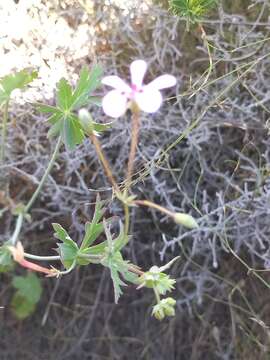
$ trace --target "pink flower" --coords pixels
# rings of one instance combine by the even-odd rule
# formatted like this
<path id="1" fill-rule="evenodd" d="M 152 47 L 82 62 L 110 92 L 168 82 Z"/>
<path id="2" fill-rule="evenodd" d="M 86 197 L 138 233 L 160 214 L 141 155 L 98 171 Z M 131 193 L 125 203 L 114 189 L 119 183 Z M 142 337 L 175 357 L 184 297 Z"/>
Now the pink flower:
<path id="1" fill-rule="evenodd" d="M 174 76 L 166 74 L 158 77 L 148 84 L 144 86 L 143 80 L 147 67 L 146 61 L 141 60 L 137 60 L 132 62 L 130 66 L 131 80 L 131 84 L 130 86 L 118 76 L 107 76 L 102 79 L 102 83 L 115 89 L 108 92 L 103 99 L 102 104 L 103 109 L 106 115 L 116 118 L 121 116 L 124 114 L 131 103 L 135 103 L 143 111 L 149 113 L 154 113 L 159 109 L 162 103 L 162 96 L 159 90 L 171 87 L 176 84 L 176 79 Z"/>

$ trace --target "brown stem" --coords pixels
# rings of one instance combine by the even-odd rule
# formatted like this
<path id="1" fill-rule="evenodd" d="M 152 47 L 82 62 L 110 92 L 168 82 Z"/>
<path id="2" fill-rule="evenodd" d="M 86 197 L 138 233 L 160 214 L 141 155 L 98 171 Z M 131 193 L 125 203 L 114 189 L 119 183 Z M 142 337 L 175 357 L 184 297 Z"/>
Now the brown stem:
<path id="1" fill-rule="evenodd" d="M 141 270 L 135 265 L 130 264 L 128 267 L 128 269 L 129 271 L 134 273 L 140 276 L 141 276 L 145 273 Z"/>
<path id="2" fill-rule="evenodd" d="M 134 164 L 134 163 L 138 141 L 139 132 L 140 124 L 139 112 L 137 109 L 133 111 L 132 120 L 132 127 L 131 144 L 128 162 L 127 172 L 126 181 L 126 188 L 128 189 L 130 185 L 131 181 Z"/>
<path id="3" fill-rule="evenodd" d="M 136 205 L 140 205 L 150 207 L 155 209 L 166 214 L 171 217 L 174 217 L 175 214 L 169 210 L 165 208 L 150 201 L 146 200 L 135 200 L 132 202 Z"/>
<path id="4" fill-rule="evenodd" d="M 99 159 L 103 166 L 104 170 L 104 171 L 108 179 L 115 190 L 115 191 L 120 192 L 120 190 L 115 180 L 113 175 L 108 161 L 105 156 L 101 147 L 101 145 L 97 137 L 93 134 L 92 135 L 91 133 L 90 138 L 94 146 Z"/>

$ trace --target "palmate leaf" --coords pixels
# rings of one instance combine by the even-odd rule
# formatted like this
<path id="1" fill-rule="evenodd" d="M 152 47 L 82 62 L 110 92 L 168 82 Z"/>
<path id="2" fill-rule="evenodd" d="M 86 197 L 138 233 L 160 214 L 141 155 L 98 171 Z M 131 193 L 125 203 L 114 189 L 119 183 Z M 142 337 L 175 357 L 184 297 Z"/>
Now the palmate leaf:
<path id="1" fill-rule="evenodd" d="M 80 77 L 74 90 L 66 79 L 61 79 L 57 85 L 56 102 L 56 107 L 52 106 L 40 104 L 39 103 L 35 104 L 40 112 L 47 114 L 51 114 L 47 121 L 52 125 L 48 133 L 48 137 L 61 136 L 64 143 L 68 150 L 73 150 L 77 144 L 81 144 L 84 138 L 87 133 L 83 127 L 75 112 L 78 108 L 89 103 L 98 101 L 96 97 L 91 96 L 91 92 L 95 90 L 100 85 L 101 67 L 97 65 L 90 71 L 85 67 L 81 70 Z M 102 124 L 94 123 L 94 130 L 98 132 L 104 131 L 109 127 L 108 124 Z"/>
<path id="2" fill-rule="evenodd" d="M 17 318 L 22 319 L 26 318 L 34 312 L 35 308 L 41 297 L 42 291 L 42 287 L 39 278 L 33 273 L 29 273 L 25 276 L 14 276 L 12 283 L 13 287 L 17 290 L 13 296 L 11 303 L 11 307 L 13 311 Z"/>
<path id="3" fill-rule="evenodd" d="M 10 74 L 0 79 L 0 104 L 1 106 L 4 102 L 8 101 L 13 91 L 17 89 L 23 89 L 36 78 L 38 74 L 35 70 L 30 72 L 26 69 L 20 71 L 13 74 Z"/>
<path id="4" fill-rule="evenodd" d="M 107 240 L 107 245 L 104 256 L 101 262 L 102 264 L 110 269 L 110 273 L 113 283 L 114 291 L 115 303 L 117 303 L 122 293 L 122 286 L 126 286 L 125 282 L 121 279 L 123 278 L 128 281 L 133 282 L 137 282 L 136 280 L 138 276 L 129 271 L 129 262 L 124 260 L 121 254 L 120 250 L 124 247 L 127 242 L 127 237 L 124 232 L 122 224 L 120 222 L 120 232 L 117 238 L 114 241 L 111 234 L 109 228 L 104 221 L 104 229 L 106 234 Z"/>

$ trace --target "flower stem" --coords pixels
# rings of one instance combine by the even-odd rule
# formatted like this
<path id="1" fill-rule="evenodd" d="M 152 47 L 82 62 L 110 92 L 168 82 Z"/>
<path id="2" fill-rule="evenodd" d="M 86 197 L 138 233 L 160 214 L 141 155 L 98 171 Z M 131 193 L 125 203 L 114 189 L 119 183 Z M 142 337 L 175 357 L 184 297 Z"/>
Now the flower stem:
<path id="1" fill-rule="evenodd" d="M 133 111 L 132 120 L 132 125 L 131 144 L 130 151 L 129 155 L 127 171 L 126 182 L 126 189 L 129 189 L 131 183 L 132 175 L 136 153 L 138 142 L 140 123 L 139 111 L 137 109 Z"/>
<path id="2" fill-rule="evenodd" d="M 19 235 L 22 227 L 23 222 L 24 214 L 28 212 L 31 207 L 39 194 L 43 186 L 46 181 L 51 170 L 53 166 L 61 146 L 61 141 L 62 143 L 61 137 L 59 137 L 55 149 L 49 162 L 46 170 L 36 190 L 25 207 L 24 209 L 24 213 L 19 214 L 17 218 L 15 229 L 10 240 L 11 244 L 15 246 L 18 240 Z"/>
<path id="3" fill-rule="evenodd" d="M 28 253 L 24 252 L 24 257 L 27 258 L 38 261 L 59 261 L 61 259 L 59 255 L 53 256 L 41 256 L 35 255 Z"/>
<path id="4" fill-rule="evenodd" d="M 165 208 L 150 201 L 146 200 L 135 200 L 132 202 L 136 205 L 140 205 L 150 207 L 155 209 L 171 217 L 174 217 L 175 215 L 175 213 Z"/>
<path id="5" fill-rule="evenodd" d="M 109 163 L 102 150 L 101 145 L 97 137 L 93 134 L 92 135 L 91 133 L 90 138 L 94 146 L 99 159 L 102 164 L 104 171 L 108 179 L 113 187 L 115 191 L 120 192 L 120 190 L 115 180 L 110 167 Z"/>
<path id="6" fill-rule="evenodd" d="M 9 103 L 8 99 L 5 103 L 4 110 L 2 128 L 1 144 L 0 155 L 0 164 L 4 162 L 5 156 L 5 147 L 7 131 L 8 111 Z"/>
<path id="7" fill-rule="evenodd" d="M 17 218 L 15 229 L 10 240 L 10 243 L 14 246 L 15 246 L 18 239 L 18 237 L 20 233 L 23 221 L 23 215 L 21 212 Z"/>
<path id="8" fill-rule="evenodd" d="M 129 208 L 127 204 L 125 202 L 123 205 L 124 207 L 125 219 L 124 232 L 127 237 L 128 235 L 129 229 L 130 217 Z"/>
<path id="9" fill-rule="evenodd" d="M 160 296 L 156 288 L 157 287 L 153 287 L 154 292 L 156 299 L 158 305 L 160 302 Z"/>
<path id="10" fill-rule="evenodd" d="M 145 273 L 136 266 L 137 265 L 130 264 L 128 267 L 128 269 L 129 271 L 138 275 L 141 276 Z"/>

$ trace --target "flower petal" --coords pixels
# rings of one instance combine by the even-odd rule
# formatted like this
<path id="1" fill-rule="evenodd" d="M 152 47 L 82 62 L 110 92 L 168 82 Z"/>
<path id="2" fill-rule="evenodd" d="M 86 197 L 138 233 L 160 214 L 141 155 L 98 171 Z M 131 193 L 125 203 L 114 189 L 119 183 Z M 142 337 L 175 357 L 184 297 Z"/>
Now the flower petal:
<path id="1" fill-rule="evenodd" d="M 112 90 L 105 95 L 102 100 L 102 106 L 105 113 L 107 115 L 111 117 L 116 118 L 122 116 L 125 112 L 127 108 L 127 97 L 117 90 Z"/>
<path id="2" fill-rule="evenodd" d="M 147 63 L 143 60 L 136 60 L 131 63 L 130 68 L 131 80 L 133 86 L 134 84 L 137 88 L 141 88 L 143 80 L 147 67 Z"/>
<path id="3" fill-rule="evenodd" d="M 157 90 L 147 86 L 144 86 L 142 92 L 137 92 L 135 96 L 135 100 L 139 108 L 144 111 L 148 113 L 153 113 L 157 111 L 160 107 L 162 103 L 162 98 L 161 93 Z"/>
<path id="4" fill-rule="evenodd" d="M 148 84 L 147 86 L 150 86 L 155 89 L 158 90 L 175 86 L 176 84 L 176 79 L 174 76 L 167 74 L 166 74 L 158 77 Z"/>
<path id="5" fill-rule="evenodd" d="M 112 76 L 107 76 L 105 77 L 101 80 L 102 84 L 109 86 L 118 90 L 122 92 L 130 92 L 131 90 L 129 86 L 119 77 L 114 75 L 110 75 Z"/>

